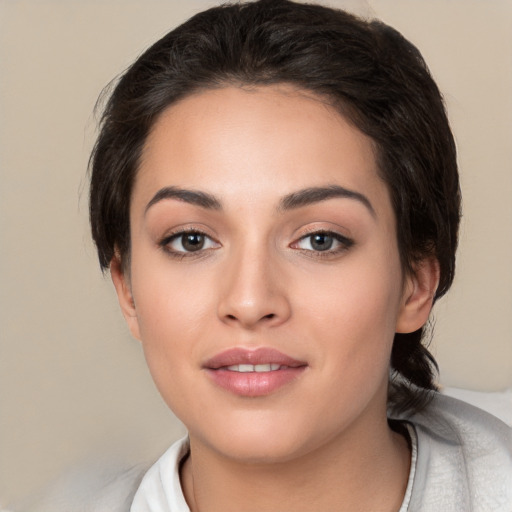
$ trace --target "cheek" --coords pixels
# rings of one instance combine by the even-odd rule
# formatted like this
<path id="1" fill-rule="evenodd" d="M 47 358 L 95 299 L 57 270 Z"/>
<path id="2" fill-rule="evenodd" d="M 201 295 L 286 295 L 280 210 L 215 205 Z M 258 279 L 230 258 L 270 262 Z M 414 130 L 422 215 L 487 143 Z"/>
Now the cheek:
<path id="1" fill-rule="evenodd" d="M 379 264 L 380 258 L 362 262 L 358 259 L 320 274 L 318 273 L 307 282 L 303 281 L 303 288 L 296 291 L 296 297 L 304 297 L 303 301 L 296 304 L 299 317 L 306 319 L 309 324 L 304 328 L 308 333 L 308 338 L 325 349 L 318 351 L 319 364 L 329 367 L 332 374 L 339 374 L 341 366 L 345 375 L 352 375 L 357 381 L 357 375 L 369 372 L 387 373 L 394 334 L 401 301 L 401 271 L 397 256 L 388 260 L 386 266 Z"/>
<path id="2" fill-rule="evenodd" d="M 172 271 L 172 266 L 156 258 L 149 262 L 134 255 L 132 262 L 132 288 L 141 338 L 145 355 L 149 368 L 158 387 L 163 390 L 165 380 L 168 386 L 179 377 L 179 373 L 187 370 L 199 349 L 198 342 L 205 331 L 205 326 L 214 311 L 213 306 L 212 287 L 205 285 L 204 276 L 192 271 Z M 139 265 L 139 260 L 145 263 Z"/>
<path id="3" fill-rule="evenodd" d="M 207 276 L 196 268 L 175 262 L 170 262 L 166 257 L 152 251 L 141 251 L 140 255 L 134 254 L 132 262 L 132 288 L 143 341 L 146 337 L 154 342 L 166 343 L 172 340 L 167 336 L 174 332 L 185 336 L 191 331 L 198 328 L 201 320 L 210 308 L 212 297 L 212 289 L 205 281 Z M 162 334 L 163 338 L 155 337 L 157 332 Z"/>
<path id="4" fill-rule="evenodd" d="M 387 265 L 385 269 L 375 265 L 362 265 L 354 264 L 334 269 L 330 272 L 318 273 L 303 283 L 303 289 L 296 292 L 296 297 L 304 297 L 303 307 L 310 311 L 310 317 L 317 319 L 322 325 L 332 325 L 334 329 L 338 328 L 340 333 L 355 330 L 367 330 L 377 326 L 383 327 L 385 332 L 393 331 L 401 300 L 401 273 L 398 265 Z"/>

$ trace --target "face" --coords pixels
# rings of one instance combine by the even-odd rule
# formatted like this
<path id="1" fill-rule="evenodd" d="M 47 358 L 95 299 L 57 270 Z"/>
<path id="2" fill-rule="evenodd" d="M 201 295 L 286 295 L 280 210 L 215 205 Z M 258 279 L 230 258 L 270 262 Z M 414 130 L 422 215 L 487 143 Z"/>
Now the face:
<path id="1" fill-rule="evenodd" d="M 371 141 L 318 98 L 282 85 L 248 90 L 229 87 L 193 95 L 170 107 L 158 120 L 148 138 L 133 191 L 131 209 L 131 259 L 129 275 L 123 275 L 115 261 L 111 270 L 125 315 L 134 336 L 141 340 L 152 376 L 165 401 L 188 428 L 191 441 L 224 456 L 246 460 L 284 460 L 303 455 L 352 431 L 363 432 L 384 424 L 389 361 L 394 332 L 417 329 L 425 319 L 412 307 L 418 287 L 413 278 L 402 275 L 396 239 L 395 220 L 387 188 L 378 175 Z"/>

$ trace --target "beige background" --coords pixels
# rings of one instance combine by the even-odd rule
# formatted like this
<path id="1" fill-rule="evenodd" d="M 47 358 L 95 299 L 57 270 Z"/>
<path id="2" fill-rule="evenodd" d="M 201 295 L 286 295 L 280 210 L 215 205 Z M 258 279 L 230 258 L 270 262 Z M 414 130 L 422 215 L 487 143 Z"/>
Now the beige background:
<path id="1" fill-rule="evenodd" d="M 106 450 L 124 454 L 127 461 L 152 459 L 183 431 L 154 390 L 139 345 L 130 338 L 121 318 L 109 279 L 101 277 L 88 234 L 85 168 L 95 132 L 94 103 L 103 86 L 130 63 L 149 44 L 179 22 L 213 1 L 141 0 L 71 1 L 59 0 L 0 0 L 0 245 L 0 504 L 26 495 L 86 457 L 93 457 Z M 512 53 L 512 2 L 508 0 L 356 0 L 331 4 L 348 5 L 360 13 L 381 17 L 418 45 L 445 95 L 459 148 L 465 211 L 456 283 L 450 295 L 437 306 L 434 351 L 441 366 L 443 384 L 483 390 L 496 390 L 512 387 Z"/>

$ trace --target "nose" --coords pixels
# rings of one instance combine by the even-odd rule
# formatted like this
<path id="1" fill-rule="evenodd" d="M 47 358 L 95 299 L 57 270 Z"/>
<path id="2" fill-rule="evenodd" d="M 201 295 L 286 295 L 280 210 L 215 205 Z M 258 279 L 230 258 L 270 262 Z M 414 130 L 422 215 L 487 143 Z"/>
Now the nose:
<path id="1" fill-rule="evenodd" d="M 276 327 L 287 321 L 292 313 L 286 290 L 286 281 L 274 258 L 265 251 L 240 250 L 237 255 L 233 255 L 226 263 L 226 268 L 221 277 L 220 292 L 218 307 L 218 315 L 221 321 L 225 323 L 242 327 L 250 330 L 265 326 L 270 327 Z"/>

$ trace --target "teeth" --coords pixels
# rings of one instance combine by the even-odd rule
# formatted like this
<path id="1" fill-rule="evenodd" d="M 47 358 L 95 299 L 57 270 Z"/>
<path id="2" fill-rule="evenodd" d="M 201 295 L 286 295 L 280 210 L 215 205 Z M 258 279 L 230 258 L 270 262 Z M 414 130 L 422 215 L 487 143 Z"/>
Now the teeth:
<path id="1" fill-rule="evenodd" d="M 238 372 L 264 372 L 275 371 L 281 368 L 280 364 L 272 363 L 268 363 L 266 364 L 259 364 L 255 365 L 247 364 L 232 365 L 227 367 L 228 370 Z"/>

